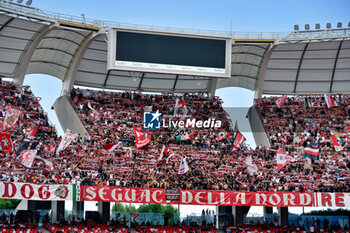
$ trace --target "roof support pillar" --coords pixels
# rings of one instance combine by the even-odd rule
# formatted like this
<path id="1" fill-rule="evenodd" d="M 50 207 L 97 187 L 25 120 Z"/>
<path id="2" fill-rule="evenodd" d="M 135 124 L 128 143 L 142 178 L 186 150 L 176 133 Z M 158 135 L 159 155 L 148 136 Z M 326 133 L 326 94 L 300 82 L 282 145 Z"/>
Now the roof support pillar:
<path id="1" fill-rule="evenodd" d="M 333 84 L 335 73 L 336 68 L 339 55 L 342 45 L 344 40 L 342 40 L 339 45 L 335 59 L 333 68 L 332 73 L 331 81 L 330 86 L 330 88 L 329 92 L 332 93 Z"/>
<path id="2" fill-rule="evenodd" d="M 209 89 L 208 93 L 209 97 L 214 97 L 215 95 L 216 90 L 217 78 L 211 78 L 210 86 Z"/>
<path id="3" fill-rule="evenodd" d="M 77 50 L 75 52 L 73 57 L 72 58 L 68 68 L 65 74 L 64 79 L 62 85 L 61 96 L 66 95 L 70 96 L 69 95 L 69 94 L 73 87 L 78 68 L 80 64 L 82 58 L 90 44 L 93 42 L 94 38 L 102 34 L 100 33 L 102 32 L 91 32 L 81 43 Z"/>
<path id="4" fill-rule="evenodd" d="M 296 93 L 296 90 L 299 77 L 301 67 L 305 53 L 309 44 L 310 43 L 306 43 L 306 44 L 303 51 L 301 55 L 300 61 L 298 67 L 295 81 L 293 93 Z"/>
<path id="5" fill-rule="evenodd" d="M 270 58 L 274 50 L 277 46 L 277 44 L 271 44 L 270 46 L 266 48 L 265 52 L 261 62 L 259 72 L 257 76 L 257 80 L 255 84 L 255 97 L 253 98 L 261 98 L 262 96 L 263 91 L 263 87 L 265 75 Z"/>
<path id="6" fill-rule="evenodd" d="M 27 71 L 29 64 L 34 53 L 39 44 L 46 35 L 57 27 L 57 25 L 53 24 L 51 25 L 47 25 L 42 28 L 41 32 L 38 33 L 34 35 L 31 42 L 26 45 L 25 51 L 21 56 L 18 63 L 19 63 L 14 73 L 14 77 L 13 80 L 16 85 L 20 87 L 22 87 L 24 80 L 25 75 Z"/>

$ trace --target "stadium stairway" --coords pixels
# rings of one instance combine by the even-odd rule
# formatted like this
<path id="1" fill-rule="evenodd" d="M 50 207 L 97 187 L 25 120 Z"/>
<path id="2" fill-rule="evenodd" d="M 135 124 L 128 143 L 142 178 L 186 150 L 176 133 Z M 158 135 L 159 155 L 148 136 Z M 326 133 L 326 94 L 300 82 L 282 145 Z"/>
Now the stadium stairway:
<path id="1" fill-rule="evenodd" d="M 53 106 L 54 109 L 56 113 L 58 119 L 64 132 L 68 129 L 78 134 L 84 139 L 87 134 L 87 132 L 84 126 L 81 122 L 73 108 L 70 103 L 68 99 L 68 97 L 63 95 L 58 98 L 55 102 Z"/>

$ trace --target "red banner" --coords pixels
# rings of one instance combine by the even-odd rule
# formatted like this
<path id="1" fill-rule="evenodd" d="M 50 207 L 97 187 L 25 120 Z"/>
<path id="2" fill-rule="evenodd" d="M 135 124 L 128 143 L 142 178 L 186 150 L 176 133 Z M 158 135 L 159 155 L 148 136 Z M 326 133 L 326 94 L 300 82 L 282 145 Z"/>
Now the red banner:
<path id="1" fill-rule="evenodd" d="M 166 196 L 165 189 L 128 188 L 119 187 L 91 186 L 81 186 L 81 200 L 88 201 L 120 202 L 131 203 L 160 204 L 185 204 L 192 205 L 239 206 L 276 206 L 280 207 L 285 206 L 316 206 L 314 193 L 282 192 L 247 192 L 225 191 L 213 191 L 191 190 L 180 190 L 180 201 L 167 201 Z"/>

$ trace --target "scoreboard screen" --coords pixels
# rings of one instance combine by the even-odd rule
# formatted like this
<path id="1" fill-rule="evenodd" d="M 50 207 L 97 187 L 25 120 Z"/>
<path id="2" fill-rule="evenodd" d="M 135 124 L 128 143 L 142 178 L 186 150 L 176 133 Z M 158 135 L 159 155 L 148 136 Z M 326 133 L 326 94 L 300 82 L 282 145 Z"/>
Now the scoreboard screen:
<path id="1" fill-rule="evenodd" d="M 231 40 L 227 38 L 203 37 L 188 35 L 169 34 L 152 32 L 130 31 L 115 29 L 110 29 L 108 43 L 108 69 L 121 70 L 128 70 L 144 72 L 169 73 L 202 76 L 206 76 L 229 77 L 231 64 Z"/>

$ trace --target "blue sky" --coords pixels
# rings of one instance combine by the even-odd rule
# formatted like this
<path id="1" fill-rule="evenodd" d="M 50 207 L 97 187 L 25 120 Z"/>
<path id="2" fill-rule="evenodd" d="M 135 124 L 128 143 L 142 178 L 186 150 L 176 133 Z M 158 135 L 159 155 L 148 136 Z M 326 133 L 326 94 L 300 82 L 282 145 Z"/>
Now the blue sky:
<path id="1" fill-rule="evenodd" d="M 325 23 L 330 22 L 334 28 L 337 22 L 342 22 L 344 27 L 349 25 L 350 17 L 350 0 L 295 0 L 291 1 L 255 0 L 246 1 L 210 0 L 179 0 L 175 1 L 165 0 L 97 0 L 33 0 L 33 6 L 49 11 L 77 16 L 83 14 L 88 18 L 126 23 L 150 25 L 225 31 L 245 32 L 287 32 L 292 31 L 295 24 L 299 24 L 303 28 L 305 24 L 310 24 L 312 29 L 316 23 L 321 23 L 321 28 L 325 28 Z M 58 125 L 54 112 L 49 109 L 58 97 L 61 89 L 61 81 L 55 78 L 39 75 L 29 75 L 25 80 L 25 84 L 30 85 L 37 96 L 43 97 L 41 103 L 54 124 Z M 247 107 L 252 105 L 253 92 L 239 88 L 227 88 L 216 91 L 218 95 L 224 100 L 224 107 Z M 202 211 L 200 206 L 198 210 L 186 207 L 188 213 Z M 251 137 L 247 139 L 252 144 Z"/>

